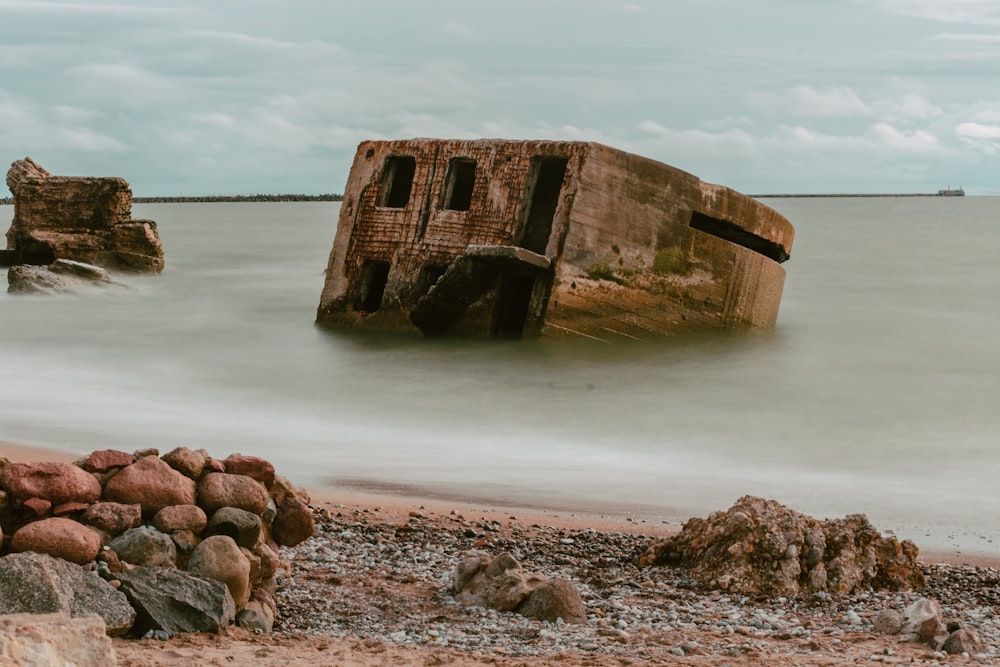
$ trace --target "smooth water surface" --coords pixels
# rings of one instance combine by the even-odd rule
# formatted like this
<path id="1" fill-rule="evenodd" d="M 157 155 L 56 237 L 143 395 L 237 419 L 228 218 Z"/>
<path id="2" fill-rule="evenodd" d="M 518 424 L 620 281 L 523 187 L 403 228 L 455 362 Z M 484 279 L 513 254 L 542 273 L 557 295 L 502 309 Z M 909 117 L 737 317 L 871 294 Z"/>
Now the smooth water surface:
<path id="1" fill-rule="evenodd" d="M 1000 385 L 1000 300 L 995 293 L 1000 282 L 1000 198 L 771 199 L 764 202 L 785 214 L 797 229 L 777 331 L 764 337 L 704 336 L 633 345 L 541 341 L 503 344 L 330 333 L 313 326 L 339 206 L 331 203 L 135 205 L 134 217 L 157 220 L 168 265 L 162 276 L 124 278 L 135 290 L 78 297 L 0 297 L 0 440 L 72 450 L 204 447 L 220 457 L 235 451 L 269 457 L 282 473 L 303 484 L 374 484 L 505 501 L 628 512 L 672 522 L 726 508 L 742 494 L 764 495 L 820 517 L 864 511 L 876 525 L 927 546 L 1000 553 L 1000 496 L 997 492 Z M 12 206 L 0 206 L 0 225 L 12 218 Z"/>

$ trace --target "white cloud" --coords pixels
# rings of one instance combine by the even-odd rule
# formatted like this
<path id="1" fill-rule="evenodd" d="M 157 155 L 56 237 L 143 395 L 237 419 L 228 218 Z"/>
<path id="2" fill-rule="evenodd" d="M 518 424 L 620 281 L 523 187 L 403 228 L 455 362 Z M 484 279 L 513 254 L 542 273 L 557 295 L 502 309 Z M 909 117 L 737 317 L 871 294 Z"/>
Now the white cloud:
<path id="1" fill-rule="evenodd" d="M 958 125 L 955 129 L 955 134 L 961 137 L 973 139 L 1000 139 L 1000 125 L 986 125 L 974 122 L 966 122 Z"/>
<path id="2" fill-rule="evenodd" d="M 445 22 L 440 27 L 441 32 L 449 37 L 465 41 L 478 41 L 482 40 L 483 36 L 478 30 L 473 27 L 463 23 L 455 22 Z"/>
<path id="3" fill-rule="evenodd" d="M 878 101 L 873 105 L 879 117 L 885 120 L 925 120 L 939 117 L 944 113 L 941 107 L 929 101 L 926 97 L 913 93 L 905 93 L 899 96 L 889 97 Z"/>
<path id="4" fill-rule="evenodd" d="M 792 113 L 799 116 L 818 117 L 869 116 L 871 111 L 851 87 L 843 86 L 831 86 L 820 89 L 805 85 L 801 85 L 789 91 L 789 95 Z"/>
<path id="5" fill-rule="evenodd" d="M 882 7 L 894 13 L 945 22 L 990 26 L 1000 25 L 1000 5 L 993 0 L 877 0 Z"/>
<path id="6" fill-rule="evenodd" d="M 790 114 L 797 117 L 820 118 L 849 117 L 864 117 L 872 115 L 872 110 L 850 86 L 830 86 L 819 88 L 809 85 L 800 85 L 793 88 L 771 93 L 758 91 L 751 92 L 747 96 L 748 103 L 771 114 L 785 116 Z"/>
<path id="7" fill-rule="evenodd" d="M 923 152 L 935 149 L 939 146 L 939 141 L 935 136 L 924 130 L 918 130 L 908 134 L 887 123 L 877 123 L 871 127 L 871 133 L 878 143 L 894 150 Z"/>
<path id="8" fill-rule="evenodd" d="M 1000 43 L 1000 35 L 994 34 L 972 33 L 943 33 L 932 36 L 934 40 L 939 41 L 977 43 Z"/>
<path id="9" fill-rule="evenodd" d="M 96 129 L 87 122 L 98 119 L 95 113 L 62 105 L 48 107 L 40 106 L 28 100 L 16 98 L 0 90 L 0 146 L 14 154 L 27 155 L 56 150 L 63 151 L 106 152 L 121 153 L 128 150 L 128 146 L 123 142 Z"/>
<path id="10" fill-rule="evenodd" d="M 118 63 L 91 63 L 78 65 L 70 68 L 68 73 L 81 95 L 90 98 L 100 98 L 105 101 L 113 100 L 114 104 L 129 107 L 135 107 L 168 103 L 172 105 L 188 93 L 181 88 L 176 80 L 141 67 L 133 63 L 122 62 Z"/>

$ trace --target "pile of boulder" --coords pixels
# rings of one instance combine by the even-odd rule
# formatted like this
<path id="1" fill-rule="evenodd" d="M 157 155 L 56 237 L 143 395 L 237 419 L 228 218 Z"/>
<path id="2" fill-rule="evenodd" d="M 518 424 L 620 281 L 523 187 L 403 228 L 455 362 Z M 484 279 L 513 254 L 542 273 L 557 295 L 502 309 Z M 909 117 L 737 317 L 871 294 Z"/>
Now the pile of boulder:
<path id="1" fill-rule="evenodd" d="M 131 219 L 132 192 L 127 182 L 119 177 L 76 177 L 54 176 L 29 157 L 13 162 L 6 176 L 7 185 L 14 196 L 14 216 L 6 235 L 7 249 L 0 252 L 0 265 L 12 266 L 8 274 L 9 291 L 51 293 L 67 291 L 66 286 L 84 282 L 86 275 L 60 273 L 53 263 L 59 260 L 70 260 L 79 264 L 132 273 L 160 273 L 164 267 L 164 254 L 155 221 Z M 100 286 L 106 281 L 95 279 L 90 283 Z M 62 289 L 51 289 L 51 282 L 61 285 Z"/>
<path id="2" fill-rule="evenodd" d="M 279 557 L 279 546 L 295 546 L 314 534 L 315 525 L 307 494 L 276 474 L 274 466 L 263 458 L 234 454 L 221 461 L 204 451 L 180 447 L 160 457 L 155 449 L 131 453 L 115 450 L 96 451 L 75 462 L 12 463 L 0 458 L 0 527 L 3 531 L 0 564 L 0 614 L 35 613 L 66 613 L 74 617 L 96 612 L 103 618 L 109 635 L 169 636 L 179 632 L 220 631 L 234 622 L 251 630 L 270 631 L 276 614 L 274 597 L 278 573 L 288 566 Z"/>
<path id="3" fill-rule="evenodd" d="M 692 578 L 702 586 L 755 597 L 797 596 L 818 593 L 845 594 L 867 590 L 921 590 L 926 582 L 917 561 L 919 550 L 912 542 L 881 535 L 862 514 L 853 514 L 841 519 L 819 520 L 793 510 L 775 501 L 746 495 L 726 511 L 713 513 L 707 519 L 693 518 L 687 521 L 679 533 L 651 547 L 640 559 L 640 565 L 672 565 L 686 568 Z"/>

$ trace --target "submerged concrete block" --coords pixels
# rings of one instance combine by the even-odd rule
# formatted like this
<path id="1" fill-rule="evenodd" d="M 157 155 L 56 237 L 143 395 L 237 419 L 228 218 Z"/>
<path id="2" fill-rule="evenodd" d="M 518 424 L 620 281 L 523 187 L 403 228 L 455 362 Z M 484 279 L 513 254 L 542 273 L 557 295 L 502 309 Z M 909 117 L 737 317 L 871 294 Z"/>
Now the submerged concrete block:
<path id="1" fill-rule="evenodd" d="M 365 141 L 359 146 L 347 183 L 317 316 L 318 324 L 384 330 L 422 330 L 429 335 L 453 334 L 505 338 L 528 336 L 572 336 L 605 340 L 647 338 L 693 330 L 769 330 L 776 321 L 794 229 L 784 217 L 757 201 L 725 187 L 709 184 L 666 164 L 598 144 L 584 142 L 416 139 L 395 141 Z"/>

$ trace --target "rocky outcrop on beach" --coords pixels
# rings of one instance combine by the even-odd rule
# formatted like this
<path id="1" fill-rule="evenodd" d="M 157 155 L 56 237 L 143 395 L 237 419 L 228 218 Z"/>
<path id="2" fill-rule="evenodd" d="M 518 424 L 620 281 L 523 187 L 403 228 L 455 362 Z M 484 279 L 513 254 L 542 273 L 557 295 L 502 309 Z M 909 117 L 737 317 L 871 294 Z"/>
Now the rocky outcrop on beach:
<path id="1" fill-rule="evenodd" d="M 729 510 L 712 514 L 707 519 L 691 518 L 679 533 L 653 546 L 641 558 L 642 565 L 668 565 L 684 567 L 701 586 L 738 594 L 769 597 L 806 595 L 817 593 L 849 594 L 864 590 L 920 590 L 926 583 L 917 562 L 918 548 L 912 542 L 883 536 L 872 526 L 864 515 L 856 514 L 840 519 L 818 520 L 790 509 L 773 500 L 746 496 L 737 501 Z"/>
<path id="2" fill-rule="evenodd" d="M 130 453 L 113 450 L 96 451 L 74 463 L 13 463 L 0 458 L 0 524 L 3 540 L 0 562 L 0 614 L 62 612 L 74 616 L 95 611 L 102 616 L 109 634 L 169 636 L 178 632 L 221 631 L 233 622 L 268 632 L 275 622 L 277 577 L 284 567 L 278 549 L 301 543 L 312 535 L 315 526 L 307 494 L 276 474 L 273 465 L 262 458 L 235 454 L 222 461 L 203 451 L 181 447 L 159 457 L 156 449 Z"/>
<path id="3" fill-rule="evenodd" d="M 3 255 L 10 264 L 50 265 L 57 259 L 68 259 L 119 271 L 142 273 L 158 273 L 164 269 L 164 254 L 154 221 L 131 219 L 132 194 L 127 181 L 117 177 L 76 177 L 54 176 L 27 156 L 13 163 L 7 173 L 7 184 L 14 197 L 14 217 L 6 235 L 8 251 Z"/>
<path id="4" fill-rule="evenodd" d="M 111 288 L 125 288 L 125 284 L 115 281 L 105 269 L 94 265 L 65 259 L 58 259 L 48 266 L 21 264 L 13 266 L 8 270 L 8 292 L 15 294 L 80 294 L 90 291 Z"/>

